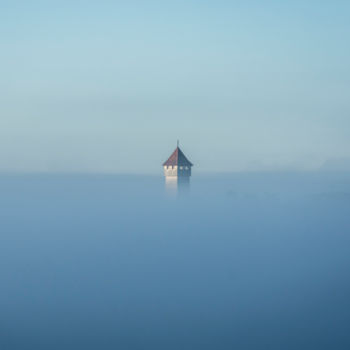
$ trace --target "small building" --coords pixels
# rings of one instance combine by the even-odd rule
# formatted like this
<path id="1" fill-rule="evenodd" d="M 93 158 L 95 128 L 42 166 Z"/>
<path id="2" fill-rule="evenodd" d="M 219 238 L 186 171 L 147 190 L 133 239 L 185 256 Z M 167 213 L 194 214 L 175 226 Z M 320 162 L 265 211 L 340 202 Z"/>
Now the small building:
<path id="1" fill-rule="evenodd" d="M 167 161 L 163 163 L 164 174 L 166 181 L 166 187 L 171 191 L 175 191 L 185 189 L 189 187 L 190 178 L 191 174 L 191 168 L 193 165 L 186 157 L 177 144 L 176 148 Z"/>

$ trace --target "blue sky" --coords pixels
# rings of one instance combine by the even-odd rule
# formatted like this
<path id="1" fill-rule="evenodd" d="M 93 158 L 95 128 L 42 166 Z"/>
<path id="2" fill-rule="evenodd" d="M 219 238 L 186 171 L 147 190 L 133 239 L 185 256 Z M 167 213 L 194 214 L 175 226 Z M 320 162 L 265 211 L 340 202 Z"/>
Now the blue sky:
<path id="1" fill-rule="evenodd" d="M 13 1 L 0 1 L 0 94 L 0 171 L 113 172 L 159 173 L 161 164 L 171 152 L 179 138 L 183 149 L 199 171 L 290 170 L 315 170 L 328 160 L 350 157 L 350 101 L 349 97 L 350 75 L 350 26 L 348 18 L 350 3 L 346 1 L 73 1 Z"/>

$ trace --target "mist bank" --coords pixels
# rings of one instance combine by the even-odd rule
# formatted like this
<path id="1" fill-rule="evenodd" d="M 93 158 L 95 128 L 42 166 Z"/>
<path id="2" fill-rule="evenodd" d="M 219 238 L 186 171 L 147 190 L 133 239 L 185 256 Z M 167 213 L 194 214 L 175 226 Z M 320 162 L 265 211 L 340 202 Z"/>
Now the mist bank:
<path id="1" fill-rule="evenodd" d="M 192 176 L 190 193 L 176 197 L 166 195 L 163 178 L 159 176 L 34 174 L 30 175 L 0 175 L 0 271 L 2 279 L 0 294 L 0 347 L 6 349 L 197 349 L 330 349 L 348 349 L 350 344 L 347 326 L 350 320 L 350 282 L 347 276 L 350 265 L 349 242 L 350 177 L 348 173 L 312 172 L 306 173 L 241 173 Z"/>

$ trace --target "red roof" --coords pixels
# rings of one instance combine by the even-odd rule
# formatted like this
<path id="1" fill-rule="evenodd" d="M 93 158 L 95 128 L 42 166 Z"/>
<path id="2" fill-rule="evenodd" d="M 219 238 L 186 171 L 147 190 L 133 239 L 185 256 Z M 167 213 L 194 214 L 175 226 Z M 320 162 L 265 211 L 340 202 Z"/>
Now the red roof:
<path id="1" fill-rule="evenodd" d="M 167 161 L 163 163 L 163 166 L 193 166 L 193 165 L 186 157 L 179 147 L 177 147 L 173 153 L 171 155 Z"/>

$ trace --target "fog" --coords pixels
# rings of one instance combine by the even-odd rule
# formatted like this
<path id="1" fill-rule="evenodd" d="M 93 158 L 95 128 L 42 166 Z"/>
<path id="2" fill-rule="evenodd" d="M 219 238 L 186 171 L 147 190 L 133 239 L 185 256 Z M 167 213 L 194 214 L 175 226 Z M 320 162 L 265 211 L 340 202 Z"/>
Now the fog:
<path id="1" fill-rule="evenodd" d="M 348 330 L 350 319 L 349 243 L 350 221 L 350 173 L 312 172 L 308 173 L 246 173 L 193 176 L 189 193 L 176 197 L 166 195 L 163 177 L 122 175 L 0 175 L 0 348 L 5 350 L 18 349 L 100 349 L 350 349 L 350 336 Z"/>

